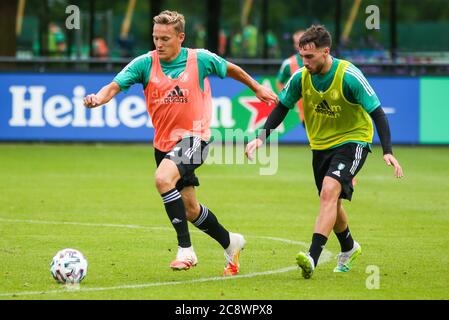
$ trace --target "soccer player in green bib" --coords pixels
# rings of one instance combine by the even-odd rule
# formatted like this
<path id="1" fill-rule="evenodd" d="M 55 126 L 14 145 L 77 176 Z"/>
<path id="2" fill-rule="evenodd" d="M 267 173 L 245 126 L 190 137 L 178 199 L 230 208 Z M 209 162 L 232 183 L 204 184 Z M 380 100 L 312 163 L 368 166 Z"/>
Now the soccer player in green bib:
<path id="1" fill-rule="evenodd" d="M 306 279 L 310 278 L 317 264 L 322 251 L 333 229 L 340 243 L 341 249 L 334 272 L 349 272 L 353 261 L 361 254 L 361 246 L 353 238 L 348 226 L 348 218 L 342 204 L 342 199 L 351 200 L 353 191 L 352 180 L 362 167 L 371 148 L 373 136 L 373 120 L 376 126 L 383 150 L 383 157 L 387 165 L 394 167 L 394 175 L 398 178 L 403 177 L 403 171 L 399 163 L 393 155 L 389 125 L 379 100 L 374 91 L 360 70 L 350 62 L 330 56 L 331 40 L 330 34 L 322 25 L 312 25 L 300 39 L 300 54 L 305 66 L 294 73 L 279 95 L 279 103 L 272 111 L 258 137 L 248 144 L 245 151 L 249 159 L 253 159 L 253 153 L 282 121 L 298 100 L 302 97 L 304 110 L 305 127 L 313 154 L 313 169 L 316 184 L 320 198 L 320 208 L 308 253 L 299 252 L 296 257 L 296 261 Z"/>

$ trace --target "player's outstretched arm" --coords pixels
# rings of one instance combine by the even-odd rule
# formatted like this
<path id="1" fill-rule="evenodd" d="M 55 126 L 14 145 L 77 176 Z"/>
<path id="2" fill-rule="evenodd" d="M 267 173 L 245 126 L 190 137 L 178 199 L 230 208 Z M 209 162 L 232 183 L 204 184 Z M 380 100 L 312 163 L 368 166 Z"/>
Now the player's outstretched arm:
<path id="1" fill-rule="evenodd" d="M 232 78 L 243 83 L 251 89 L 261 101 L 268 103 L 272 103 L 276 104 L 278 102 L 278 98 L 276 94 L 270 89 L 263 86 L 256 81 L 247 73 L 243 69 L 236 65 L 232 63 L 228 62 L 227 65 L 227 76 Z"/>
<path id="2" fill-rule="evenodd" d="M 110 101 L 114 96 L 120 92 L 120 88 L 118 84 L 115 82 L 111 82 L 95 94 L 91 94 L 87 95 L 84 99 L 84 105 L 88 108 L 92 108 L 100 106 Z"/>

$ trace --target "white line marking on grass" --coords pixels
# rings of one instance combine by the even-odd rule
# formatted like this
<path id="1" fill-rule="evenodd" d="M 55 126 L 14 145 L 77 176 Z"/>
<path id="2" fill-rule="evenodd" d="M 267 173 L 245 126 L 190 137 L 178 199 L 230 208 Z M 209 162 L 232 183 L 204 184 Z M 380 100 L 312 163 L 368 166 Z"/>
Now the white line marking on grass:
<path id="1" fill-rule="evenodd" d="M 107 287 L 80 288 L 75 291 L 67 287 L 63 289 L 43 291 L 25 291 L 9 293 L 0 293 L 0 296 L 10 296 L 14 297 L 19 296 L 33 295 L 54 294 L 73 292 L 83 292 L 104 291 L 130 289 L 138 289 L 151 287 L 198 283 L 214 281 L 221 281 L 269 275 L 283 273 L 298 269 L 297 265 L 278 269 L 259 272 L 255 272 L 247 274 L 243 274 L 230 277 L 212 277 L 181 281 L 158 282 L 130 285 L 123 285 Z M 65 222 L 37 220 L 32 220 L 10 219 L 0 218 L 0 221 L 14 223 L 48 224 L 59 225 L 74 225 L 94 227 L 110 227 L 136 229 L 167 230 L 171 230 L 171 228 L 163 227 L 148 227 L 136 225 L 108 224 L 85 223 L 77 222 Z M 259 236 L 248 236 L 251 237 L 282 242 L 306 247 L 307 243 L 277 237 Z M 329 250 L 324 249 L 322 255 L 321 255 L 319 264 L 328 263 L 333 255 Z M 200 231 L 193 230 L 191 231 L 201 233 Z"/>
<path id="2" fill-rule="evenodd" d="M 138 289 L 150 287 L 161 286 L 188 284 L 205 282 L 214 281 L 220 281 L 236 279 L 243 278 L 250 278 L 258 276 L 275 274 L 287 272 L 294 270 L 299 268 L 296 266 L 289 267 L 283 268 L 280 269 L 253 273 L 233 276 L 231 277 L 212 277 L 181 281 L 161 282 L 147 283 L 143 284 L 129 285 L 123 285 L 107 287 L 80 288 L 75 291 L 69 289 L 65 289 L 44 291 L 28 291 L 12 293 L 0 293 L 0 296 L 16 296 L 27 295 L 50 294 L 58 293 L 75 292 L 82 292 L 105 291 L 115 290 L 132 289 Z"/>
<path id="3" fill-rule="evenodd" d="M 15 223 L 22 223 L 41 224 L 64 225 L 74 225 L 94 227 L 114 227 L 118 228 L 139 229 L 162 230 L 172 230 L 167 227 L 148 227 L 136 225 L 111 224 L 101 224 L 91 223 L 73 222 L 55 221 L 33 220 L 10 219 L 0 218 L 0 221 Z"/>

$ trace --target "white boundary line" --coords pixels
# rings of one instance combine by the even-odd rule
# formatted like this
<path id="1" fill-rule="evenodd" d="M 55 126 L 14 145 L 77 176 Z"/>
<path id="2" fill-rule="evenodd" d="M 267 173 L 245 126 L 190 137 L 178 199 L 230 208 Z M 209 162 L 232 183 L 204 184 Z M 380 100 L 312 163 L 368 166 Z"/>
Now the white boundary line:
<path id="1" fill-rule="evenodd" d="M 11 297 L 30 295 L 37 295 L 74 292 L 83 292 L 104 291 L 130 289 L 138 289 L 150 287 L 198 283 L 213 281 L 221 281 L 244 278 L 249 278 L 274 274 L 283 273 L 298 269 L 297 265 L 278 269 L 233 276 L 234 277 L 212 277 L 181 281 L 158 282 L 130 285 L 124 285 L 105 287 L 100 287 L 86 288 L 76 287 L 76 291 L 67 286 L 63 289 L 44 291 L 26 291 L 6 293 L 0 293 L 0 296 L 13 296 Z M 165 227 L 148 227 L 136 225 L 108 224 L 85 223 L 77 222 L 61 222 L 55 221 L 33 220 L 10 219 L 0 218 L 0 222 L 17 223 L 45 224 L 60 225 L 74 225 L 94 227 L 112 227 L 117 228 L 140 229 L 163 230 L 171 230 L 171 228 Z M 251 237 L 287 243 L 307 247 L 306 243 L 283 238 L 263 236 L 248 236 Z M 319 265 L 330 261 L 333 254 L 328 250 L 324 249 L 320 258 Z M 192 230 L 191 232 L 201 233 L 200 231 Z"/>

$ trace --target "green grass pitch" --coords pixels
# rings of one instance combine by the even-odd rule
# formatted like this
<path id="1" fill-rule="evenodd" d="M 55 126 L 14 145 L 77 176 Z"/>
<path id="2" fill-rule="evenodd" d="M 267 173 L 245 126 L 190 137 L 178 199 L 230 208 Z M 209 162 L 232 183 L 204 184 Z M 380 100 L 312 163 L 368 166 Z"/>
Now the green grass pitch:
<path id="1" fill-rule="evenodd" d="M 283 299 L 290 300 L 313 299 L 448 299 L 449 268 L 449 147 L 395 147 L 395 154 L 403 167 L 406 176 L 400 180 L 393 178 L 393 170 L 384 164 L 379 147 L 375 147 L 359 175 L 352 202 L 345 202 L 352 233 L 364 250 L 347 275 L 333 273 L 339 246 L 335 235 L 331 234 L 321 263 L 310 280 L 304 280 L 295 264 L 295 253 L 308 249 L 319 204 L 311 167 L 311 153 L 307 146 L 280 146 L 277 174 L 265 176 L 259 174 L 260 164 L 204 165 L 197 171 L 201 184 L 197 191 L 198 199 L 214 212 L 225 227 L 246 236 L 247 245 L 241 256 L 241 275 L 234 278 L 221 278 L 224 262 L 223 250 L 217 243 L 191 225 L 192 241 L 199 259 L 198 267 L 186 272 L 174 272 L 168 267 L 176 252 L 176 238 L 154 186 L 154 157 L 151 145 L 124 145 L 0 144 L 0 299 L 154 299 L 158 300 L 223 299 Z M 79 249 L 88 259 L 89 267 L 87 276 L 77 291 L 69 290 L 53 281 L 49 271 L 50 258 L 59 250 L 68 247 Z"/>

